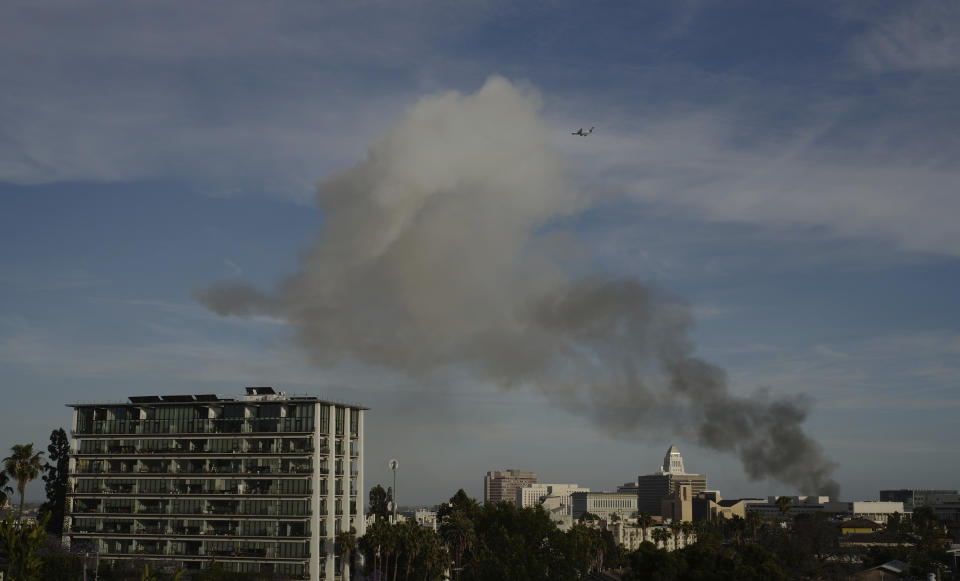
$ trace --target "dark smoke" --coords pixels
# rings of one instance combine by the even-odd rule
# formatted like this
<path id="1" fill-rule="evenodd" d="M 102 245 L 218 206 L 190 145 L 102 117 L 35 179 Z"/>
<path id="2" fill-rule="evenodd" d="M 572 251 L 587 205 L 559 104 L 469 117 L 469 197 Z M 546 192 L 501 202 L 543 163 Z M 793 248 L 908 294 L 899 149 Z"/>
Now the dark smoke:
<path id="1" fill-rule="evenodd" d="M 830 477 L 834 466 L 802 429 L 809 403 L 802 398 L 772 399 L 762 392 L 748 399 L 730 394 L 724 371 L 693 356 L 690 311 L 685 304 L 632 278 L 601 276 L 570 277 L 564 273 L 568 254 L 550 224 L 589 206 L 590 200 L 574 189 L 564 161 L 550 146 L 550 137 L 538 117 L 539 99 L 504 80 L 494 77 L 475 95 L 449 94 L 423 99 L 371 147 L 366 161 L 318 185 L 318 200 L 326 221 L 318 244 L 302 256 L 300 272 L 282 281 L 274 293 L 264 293 L 245 285 L 218 284 L 196 294 L 200 301 L 219 315 L 268 315 L 286 320 L 296 329 L 299 342 L 320 366 L 348 358 L 401 371 L 426 382 L 446 370 L 468 371 L 474 378 L 507 387 L 530 386 L 542 391 L 555 404 L 592 418 L 605 431 L 624 434 L 667 419 L 679 432 L 695 426 L 700 444 L 720 451 L 737 453 L 751 479 L 772 478 L 811 493 L 835 495 L 838 487 Z"/>

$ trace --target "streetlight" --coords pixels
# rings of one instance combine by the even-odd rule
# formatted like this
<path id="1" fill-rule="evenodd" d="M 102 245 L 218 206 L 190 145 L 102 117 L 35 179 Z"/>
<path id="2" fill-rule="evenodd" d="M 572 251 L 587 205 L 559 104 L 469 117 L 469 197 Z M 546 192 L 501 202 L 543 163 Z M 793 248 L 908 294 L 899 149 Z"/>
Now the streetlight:
<path id="1" fill-rule="evenodd" d="M 393 471 L 393 496 L 392 500 L 393 524 L 396 524 L 397 520 L 397 500 L 398 496 L 397 487 L 397 477 L 398 461 L 395 459 L 391 459 L 388 464 L 389 468 Z"/>

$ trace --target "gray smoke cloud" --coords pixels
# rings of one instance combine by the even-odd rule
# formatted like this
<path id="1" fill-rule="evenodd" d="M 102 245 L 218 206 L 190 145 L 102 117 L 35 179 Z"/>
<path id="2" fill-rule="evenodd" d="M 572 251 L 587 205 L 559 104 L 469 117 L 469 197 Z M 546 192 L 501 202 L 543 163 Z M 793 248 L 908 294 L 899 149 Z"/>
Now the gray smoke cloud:
<path id="1" fill-rule="evenodd" d="M 694 425 L 701 445 L 739 455 L 750 478 L 773 478 L 807 492 L 836 495 L 837 485 L 829 476 L 834 466 L 802 428 L 809 403 L 802 398 L 773 399 L 763 392 L 748 399 L 729 393 L 724 370 L 696 358 L 689 337 L 691 314 L 684 302 L 629 277 L 569 274 L 589 270 L 578 262 L 574 236 L 557 228 L 557 222 L 590 207 L 591 198 L 577 189 L 566 160 L 551 146 L 551 135 L 539 117 L 540 99 L 533 89 L 492 76 L 476 94 L 451 93 L 423 98 L 370 147 L 365 161 L 318 184 L 317 199 L 325 219 L 318 243 L 301 256 L 301 268 L 269 294 L 242 284 L 217 284 L 196 293 L 199 301 L 218 314 L 244 317 L 266 315 L 286 320 L 296 329 L 298 341 L 318 365 L 328 366 L 347 358 L 400 371 L 425 382 L 446 371 L 466 372 L 476 379 L 506 387 L 529 386 L 542 392 L 557 405 L 592 418 L 601 429 L 617 434 L 634 433 L 655 422 L 672 424 L 680 432 Z"/>

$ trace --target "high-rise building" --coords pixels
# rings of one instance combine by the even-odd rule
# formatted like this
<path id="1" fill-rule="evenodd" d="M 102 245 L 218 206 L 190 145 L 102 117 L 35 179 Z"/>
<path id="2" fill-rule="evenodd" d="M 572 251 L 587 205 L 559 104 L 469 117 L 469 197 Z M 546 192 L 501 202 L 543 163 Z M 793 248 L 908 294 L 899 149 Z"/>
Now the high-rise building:
<path id="1" fill-rule="evenodd" d="M 521 471 L 516 469 L 510 469 L 503 471 L 488 471 L 484 478 L 484 502 L 496 503 L 502 501 L 515 502 L 517 489 L 529 484 L 539 483 L 538 475 L 534 472 Z"/>
<path id="2" fill-rule="evenodd" d="M 73 403 L 72 452 L 65 536 L 70 543 L 89 546 L 103 559 L 120 561 L 135 559 L 199 570 L 215 561 L 228 570 L 266 577 L 276 575 L 299 579 L 332 580 L 340 565 L 334 551 L 334 537 L 342 531 L 365 532 L 363 497 L 364 407 L 303 396 L 288 397 L 269 387 L 247 387 L 245 395 L 234 398 L 209 395 L 133 396 L 125 403 Z"/>
<path id="3" fill-rule="evenodd" d="M 686 473 L 682 458 L 676 446 L 671 446 L 665 455 L 663 463 L 658 473 L 638 476 L 637 485 L 638 511 L 652 515 L 662 515 L 661 501 L 665 498 L 672 497 L 681 485 L 689 485 L 691 489 L 690 494 L 695 497 L 707 488 L 707 475 Z"/>

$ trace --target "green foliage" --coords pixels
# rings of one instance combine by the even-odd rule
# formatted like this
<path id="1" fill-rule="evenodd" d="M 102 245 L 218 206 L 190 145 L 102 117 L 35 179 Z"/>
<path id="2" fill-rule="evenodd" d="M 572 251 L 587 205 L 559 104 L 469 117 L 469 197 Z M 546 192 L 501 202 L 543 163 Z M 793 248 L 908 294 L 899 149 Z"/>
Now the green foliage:
<path id="1" fill-rule="evenodd" d="M 670 552 L 646 542 L 637 550 L 625 556 L 630 570 L 623 575 L 623 581 L 639 581 L 712 580 L 777 581 L 787 578 L 776 556 L 769 551 L 756 545 L 747 545 L 738 551 L 734 546 L 722 544 L 713 534 L 704 534 L 704 539 L 683 549 Z M 669 535 L 664 529 L 657 529 Z"/>
<path id="2" fill-rule="evenodd" d="M 44 581 L 55 581 L 81 579 L 82 575 L 83 559 L 82 554 L 71 553 L 60 544 L 59 540 L 48 535 L 47 540 L 40 553 L 42 565 L 40 578 Z"/>
<path id="3" fill-rule="evenodd" d="M 427 581 L 442 578 L 443 572 L 449 565 L 449 555 L 446 549 L 441 545 L 440 538 L 434 531 L 422 528 L 416 521 L 406 521 L 396 524 L 392 524 L 385 520 L 377 520 L 358 541 L 357 547 L 364 555 L 368 570 L 367 574 L 379 579 L 422 579 Z"/>
<path id="4" fill-rule="evenodd" d="M 776 500 L 777 505 L 784 518 L 787 518 L 791 509 L 793 505 L 793 501 L 791 497 L 783 496 L 779 496 Z"/>
<path id="5" fill-rule="evenodd" d="M 441 523 L 450 515 L 456 512 L 460 512 L 471 521 L 475 519 L 479 512 L 480 507 L 477 501 L 469 497 L 461 487 L 454 495 L 447 504 L 441 505 L 438 510 L 438 519 Z"/>
<path id="6" fill-rule="evenodd" d="M 47 527 L 49 533 L 58 536 L 62 535 L 69 473 L 70 443 L 67 435 L 63 428 L 59 428 L 51 433 L 51 442 L 48 447 L 48 457 L 51 462 L 44 465 L 43 469 L 45 473 L 43 477 L 47 500 L 41 507 L 41 514 L 49 514 L 50 516 Z"/>
<path id="7" fill-rule="evenodd" d="M 34 453 L 33 448 L 33 443 L 28 444 L 19 444 L 11 447 L 11 455 L 3 459 L 4 472 L 17 483 L 17 489 L 20 495 L 20 504 L 18 514 L 18 519 L 22 519 L 25 489 L 27 483 L 37 478 L 41 469 L 41 461 L 42 451 Z"/>
<path id="8" fill-rule="evenodd" d="M 369 509 L 368 514 L 375 515 L 377 520 L 388 519 L 390 515 L 389 504 L 391 500 L 390 495 L 382 486 L 378 484 L 370 490 L 369 497 Z"/>
<path id="9" fill-rule="evenodd" d="M 577 564 L 584 566 L 571 553 L 567 540 L 562 532 L 558 530 L 545 511 L 539 506 L 519 509 L 511 503 L 503 502 L 496 504 L 486 504 L 480 510 L 474 524 L 477 540 L 468 560 L 464 564 L 462 578 L 472 581 L 481 581 L 500 578 L 521 581 L 540 579 L 577 579 Z"/>
<path id="10" fill-rule="evenodd" d="M 13 493 L 13 489 L 9 485 L 9 475 L 4 471 L 0 471 L 0 508 L 2 508 L 6 505 Z"/>
<path id="11" fill-rule="evenodd" d="M 239 573 L 227 570 L 219 563 L 214 561 L 208 568 L 199 573 L 192 574 L 191 579 L 195 581 L 258 581 L 258 575 L 251 573 Z M 179 578 L 171 581 L 178 581 Z M 177 575 L 182 574 L 178 571 Z"/>
<path id="12" fill-rule="evenodd" d="M 0 522 L 0 558 L 7 561 L 6 577 L 7 581 L 40 581 L 43 564 L 41 551 L 47 539 L 44 521 L 27 523 L 22 521 L 15 521 L 11 515 Z"/>

